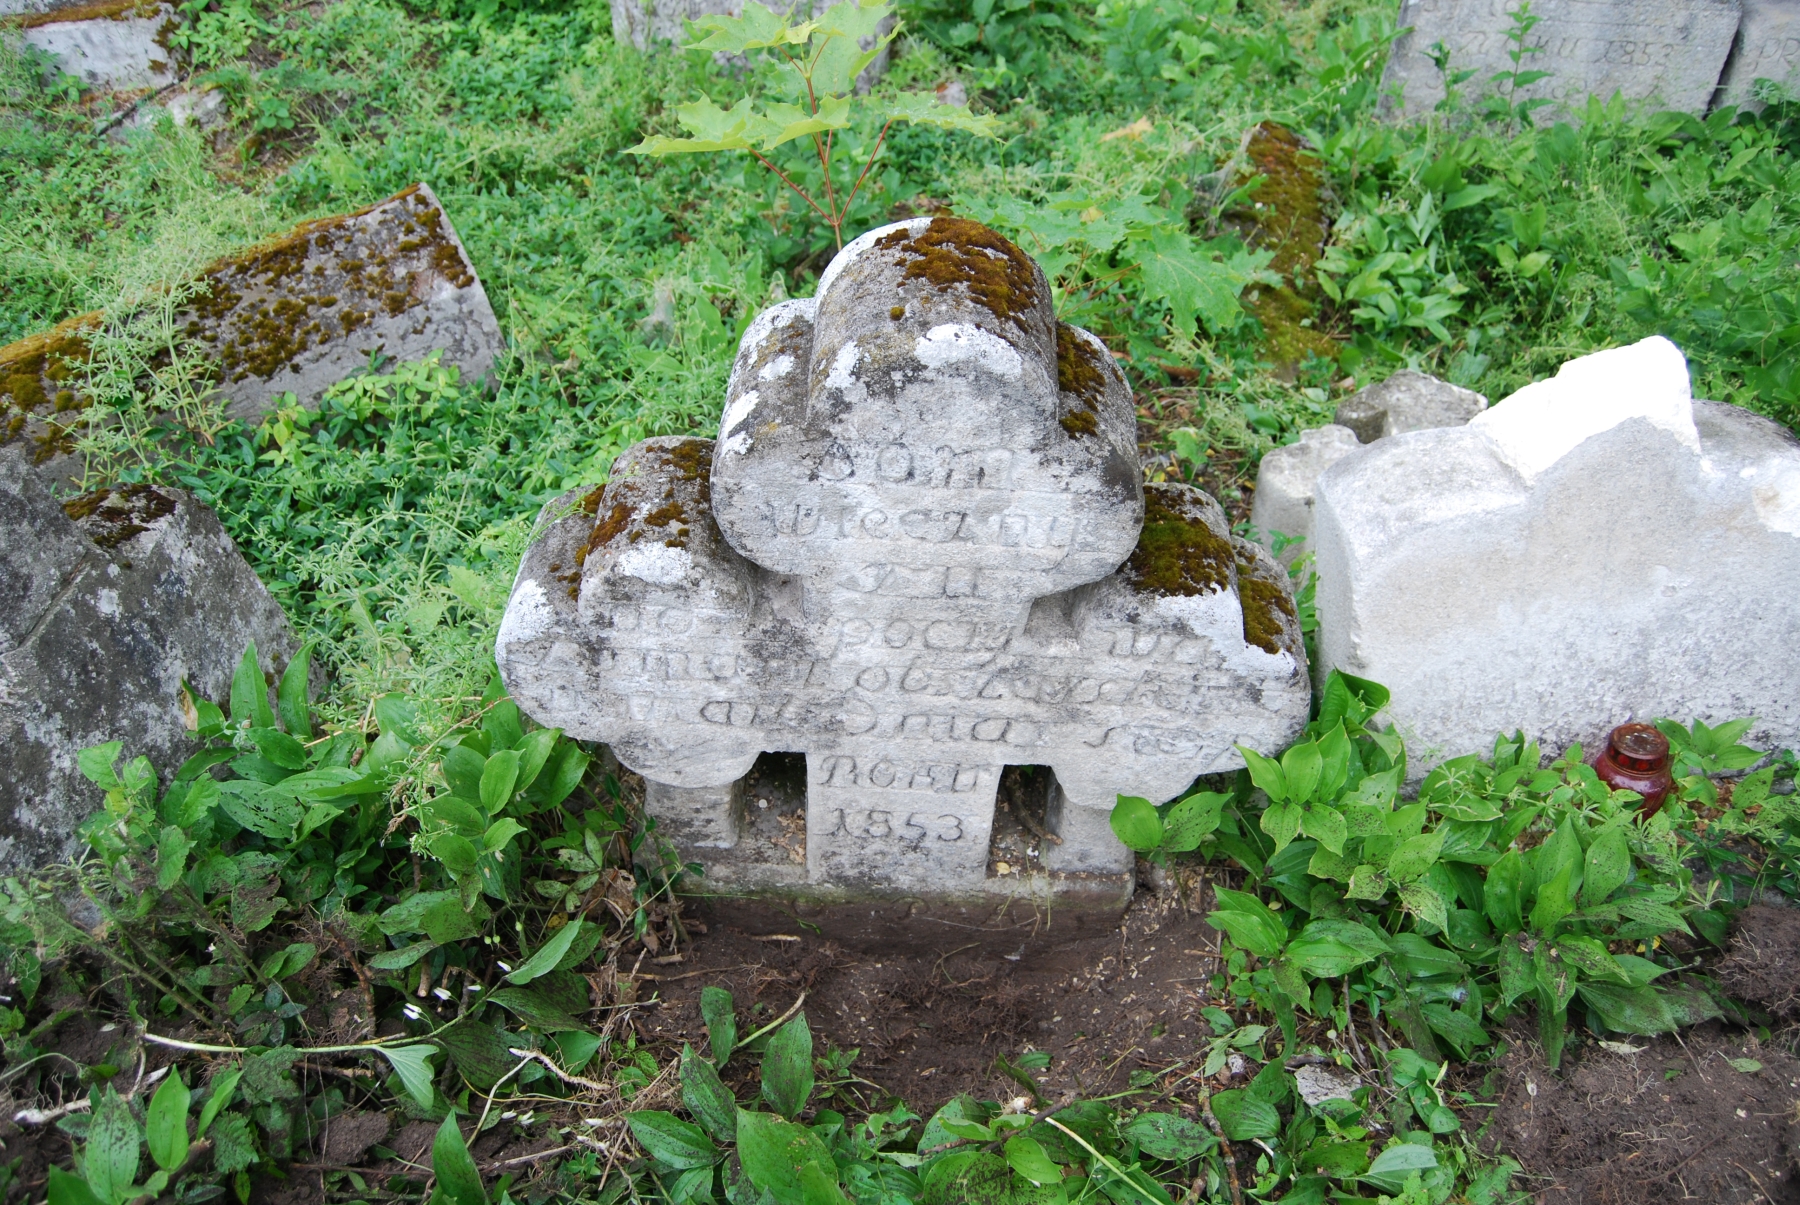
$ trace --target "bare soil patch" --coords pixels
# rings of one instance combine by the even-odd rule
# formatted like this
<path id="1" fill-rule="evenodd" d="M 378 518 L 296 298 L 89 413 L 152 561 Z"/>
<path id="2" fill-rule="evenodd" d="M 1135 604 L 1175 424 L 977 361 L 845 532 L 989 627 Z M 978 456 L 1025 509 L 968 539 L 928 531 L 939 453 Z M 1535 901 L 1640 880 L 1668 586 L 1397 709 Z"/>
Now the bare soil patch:
<path id="1" fill-rule="evenodd" d="M 1729 951 L 1715 970 L 1720 981 L 1733 996 L 1783 1021 L 1800 1021 L 1800 908 L 1759 903 L 1745 910 L 1737 919 Z"/>
<path id="2" fill-rule="evenodd" d="M 1535 1041 L 1518 1041 L 1497 1067 L 1500 1092 L 1486 1144 L 1519 1160 L 1525 1172 L 1515 1184 L 1531 1193 L 1538 1205 L 1659 1205 L 1663 1202 L 1705 1201 L 1723 1205 L 1791 1205 L 1800 1201 L 1800 1118 L 1800 1059 L 1745 1032 L 1710 1024 L 1673 1037 L 1634 1039 L 1605 1048 L 1593 1040 L 1571 1042 L 1559 1072 L 1549 1070 Z"/>

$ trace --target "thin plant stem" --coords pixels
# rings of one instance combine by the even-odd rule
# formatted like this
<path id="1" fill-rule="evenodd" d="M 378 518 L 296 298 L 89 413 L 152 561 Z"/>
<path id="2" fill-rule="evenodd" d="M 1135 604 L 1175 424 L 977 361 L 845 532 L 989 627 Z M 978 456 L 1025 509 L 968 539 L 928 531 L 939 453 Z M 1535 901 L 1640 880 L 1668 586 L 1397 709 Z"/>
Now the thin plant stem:
<path id="1" fill-rule="evenodd" d="M 804 190 L 793 181 L 778 167 L 756 150 L 750 148 L 750 154 L 770 170 L 807 203 L 818 215 L 829 223 L 831 219 Z"/>
<path id="2" fill-rule="evenodd" d="M 847 211 L 877 157 L 886 134 L 893 123 L 893 119 L 889 119 L 884 125 L 878 137 L 877 142 L 870 155 L 845 202 L 845 210 Z"/>

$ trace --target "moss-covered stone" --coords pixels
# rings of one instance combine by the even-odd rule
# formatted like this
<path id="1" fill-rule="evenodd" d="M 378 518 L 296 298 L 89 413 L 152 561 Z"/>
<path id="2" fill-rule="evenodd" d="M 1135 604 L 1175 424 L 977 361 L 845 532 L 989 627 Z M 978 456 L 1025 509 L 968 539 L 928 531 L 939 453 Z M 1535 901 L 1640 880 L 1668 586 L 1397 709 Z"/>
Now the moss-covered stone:
<path id="1" fill-rule="evenodd" d="M 1336 341 L 1306 323 L 1316 316 L 1319 295 L 1315 267 L 1326 246 L 1331 227 L 1330 202 L 1319 160 L 1300 136 L 1279 124 L 1264 121 L 1251 130 L 1244 141 L 1245 177 L 1263 177 L 1246 198 L 1247 203 L 1232 210 L 1226 218 L 1252 246 L 1273 252 L 1270 268 L 1281 277 L 1281 284 L 1256 286 L 1245 295 L 1245 304 L 1263 327 L 1267 351 L 1278 369 L 1289 374 L 1311 355 L 1334 360 L 1339 349 Z"/>
<path id="2" fill-rule="evenodd" d="M 1235 554 L 1230 539 L 1215 532 L 1209 524 L 1182 504 L 1178 487 L 1150 485 L 1145 488 L 1145 519 L 1138 543 L 1123 569 L 1137 591 L 1167 596 L 1192 596 L 1215 593 L 1231 586 Z"/>
<path id="3" fill-rule="evenodd" d="M 1011 321 L 1022 330 L 1028 330 L 1027 317 L 1040 303 L 1034 263 L 1019 247 L 987 227 L 969 219 L 938 216 L 916 237 L 902 226 L 876 241 L 876 248 L 897 252 L 897 262 L 904 267 L 902 282 L 923 280 L 942 293 L 961 284 L 972 299 L 998 317 Z"/>

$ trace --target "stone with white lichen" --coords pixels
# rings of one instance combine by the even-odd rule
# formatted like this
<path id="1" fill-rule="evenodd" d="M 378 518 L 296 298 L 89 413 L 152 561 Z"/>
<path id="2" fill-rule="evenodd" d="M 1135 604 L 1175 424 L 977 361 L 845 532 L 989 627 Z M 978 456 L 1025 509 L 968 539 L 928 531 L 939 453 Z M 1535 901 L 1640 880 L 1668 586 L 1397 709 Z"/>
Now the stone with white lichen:
<path id="1" fill-rule="evenodd" d="M 1169 799 L 1203 773 L 1240 767 L 1239 743 L 1273 752 L 1302 728 L 1310 702 L 1305 657 L 1286 576 L 1261 548 L 1234 538 L 1216 502 L 1188 486 L 1141 486 L 1130 390 L 1099 339 L 1055 320 L 1044 275 L 1018 247 L 973 221 L 919 218 L 870 232 L 844 248 L 822 276 L 816 299 L 785 302 L 758 316 L 742 338 L 717 439 L 650 439 L 621 456 L 605 489 L 569 495 L 548 507 L 516 581 L 495 649 L 508 690 L 534 719 L 610 745 L 622 762 L 650 779 L 653 814 L 704 862 L 713 888 L 804 887 L 818 894 L 971 896 L 1033 889 L 1018 876 L 991 881 L 987 861 L 999 774 L 1005 765 L 1047 765 L 1048 818 L 1065 840 L 1044 850 L 1042 892 L 1081 880 L 1128 893 L 1132 859 L 1105 822 L 1119 792 Z M 765 750 L 806 753 L 805 867 L 737 856 L 739 781 Z"/>
<path id="2" fill-rule="evenodd" d="M 1691 400 L 1686 360 L 1673 344 L 1659 337 L 1570 361 L 1554 377 L 1525 387 L 1462 427 L 1391 436 L 1336 464 L 1319 481 L 1315 517 L 1320 674 L 1334 667 L 1384 683 L 1392 692 L 1391 716 L 1408 743 L 1410 769 L 1417 774 L 1443 758 L 1490 751 L 1497 734 L 1520 728 L 1555 753 L 1577 740 L 1590 750 L 1614 725 L 1663 717 L 1717 721 L 1754 715 L 1751 739 L 1769 747 L 1800 745 L 1800 660 L 1791 634 L 1800 629 L 1800 441 L 1780 425 L 1733 406 Z"/>

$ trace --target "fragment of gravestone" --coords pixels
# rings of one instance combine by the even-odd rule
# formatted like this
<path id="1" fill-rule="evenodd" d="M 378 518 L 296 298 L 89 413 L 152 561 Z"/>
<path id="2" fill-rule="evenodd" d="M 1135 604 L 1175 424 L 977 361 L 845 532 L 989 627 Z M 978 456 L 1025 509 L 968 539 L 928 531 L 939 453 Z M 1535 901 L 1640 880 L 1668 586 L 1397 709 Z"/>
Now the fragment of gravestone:
<path id="1" fill-rule="evenodd" d="M 12 9 L 20 15 L 4 22 L 17 31 L 23 43 L 52 56 L 61 70 L 91 88 L 121 91 L 164 87 L 175 82 L 174 54 L 167 43 L 167 35 L 175 30 L 174 8 L 157 0 L 98 0 L 94 3 Z"/>
<path id="2" fill-rule="evenodd" d="M 1068 801 L 1070 835 L 1123 790 L 1169 798 L 1205 769 L 1238 764 L 1234 741 L 1276 747 L 1303 723 L 1308 697 L 1293 606 L 1278 567 L 1233 540 L 1216 505 L 1182 486 L 1151 493 L 1152 522 L 1144 523 L 1129 390 L 1098 339 L 1055 322 L 1042 272 L 1014 245 L 975 223 L 942 217 L 901 223 L 858 238 L 828 266 L 815 299 L 786 302 L 760 315 L 743 337 L 717 441 L 651 440 L 629 451 L 604 490 L 553 504 L 522 565 L 496 647 L 507 688 L 536 719 L 612 744 L 622 762 L 646 775 L 659 819 L 725 846 L 737 830 L 739 799 L 726 792 L 764 750 L 807 754 L 806 877 L 813 886 L 958 894 L 983 890 L 998 774 L 1006 764 L 1050 764 Z M 1107 828 L 1094 837 L 1094 869 L 1118 876 L 1130 860 Z M 723 854 L 708 861 L 743 886 L 775 881 Z M 1150 557 L 1141 589 L 1127 560 Z"/>
<path id="3" fill-rule="evenodd" d="M 1263 540 L 1272 546 L 1276 532 L 1294 541 L 1283 548 L 1280 557 L 1283 563 L 1291 563 L 1306 551 L 1313 524 L 1314 494 L 1319 477 L 1331 466 L 1360 448 L 1356 434 L 1346 426 L 1331 424 L 1302 432 L 1297 443 L 1275 448 L 1264 455 L 1257 471 L 1250 521 Z"/>
<path id="4" fill-rule="evenodd" d="M 1578 740 L 1590 748 L 1616 724 L 1634 720 L 1757 717 L 1750 739 L 1769 748 L 1800 742 L 1800 664 L 1790 635 L 1800 623 L 1800 442 L 1779 425 L 1735 407 L 1691 400 L 1686 362 L 1673 343 L 1655 338 L 1566 362 L 1556 376 L 1521 389 L 1464 426 L 1386 438 L 1333 468 L 1320 481 L 1316 512 L 1320 673 L 1334 667 L 1382 682 L 1392 690 L 1390 714 L 1416 754 L 1415 773 L 1445 757 L 1490 750 L 1496 732 L 1521 727 L 1555 750 Z"/>
<path id="5" fill-rule="evenodd" d="M 1764 105 L 1756 96 L 1756 81 L 1768 80 L 1791 96 L 1800 91 L 1800 4 L 1793 0 L 1743 0 L 1743 11 L 1737 42 L 1721 82 L 1720 104 L 1731 104 L 1743 109 L 1760 112 Z"/>
<path id="6" fill-rule="evenodd" d="M 611 19 L 615 41 L 645 51 L 659 44 L 685 45 L 688 40 L 687 23 L 708 16 L 721 15 L 735 18 L 741 16 L 745 0 L 610 0 Z M 876 56 L 856 78 L 857 93 L 866 93 L 884 76 L 890 57 L 889 46 L 883 45 Z M 859 39 L 860 48 L 866 52 L 893 30 L 894 18 L 890 16 L 881 21 L 876 36 Z M 806 0 L 766 0 L 765 6 L 779 14 L 791 16 L 796 9 L 806 6 Z M 809 11 L 816 17 L 838 0 L 811 0 Z M 717 51 L 715 61 L 730 62 L 733 57 Z"/>
<path id="7" fill-rule="evenodd" d="M 136 484 L 103 489 L 59 504 L 21 446 L 0 448 L 0 522 L 8 534 L 0 544 L 0 783 L 6 784 L 6 807 L 0 811 L 0 870 L 17 871 L 67 857 L 78 850 L 77 825 L 101 806 L 101 792 L 78 772 L 76 757 L 83 748 L 120 739 L 128 756 L 146 755 L 165 776 L 194 750 L 180 708 L 184 680 L 205 698 L 222 699 L 247 644 L 254 639 L 268 669 L 277 668 L 296 646 L 285 617 L 209 510 L 182 492 Z"/>
<path id="8" fill-rule="evenodd" d="M 1538 122 L 1579 118 L 1591 95 L 1607 101 L 1617 92 L 1626 100 L 1697 114 L 1706 113 L 1739 29 L 1741 0 L 1541 0 L 1531 10 L 1537 21 L 1525 40 L 1537 52 L 1524 55 L 1519 70 L 1549 73 L 1547 77 L 1517 89 L 1511 101 L 1550 100 L 1532 116 Z M 1399 93 L 1398 109 L 1407 119 L 1425 119 L 1445 97 L 1444 74 L 1430 56 L 1440 43 L 1449 51 L 1447 70 L 1475 72 L 1458 90 L 1472 108 L 1495 89 L 1494 76 L 1512 74 L 1513 7 L 1490 0 L 1401 0 L 1397 27 L 1405 31 L 1393 42 L 1382 81 L 1383 107 L 1392 107 L 1391 94 Z"/>
<path id="9" fill-rule="evenodd" d="M 368 364 L 371 352 L 402 361 L 422 360 L 434 351 L 470 385 L 487 378 L 504 345 L 488 299 L 436 197 L 422 183 L 356 213 L 303 223 L 288 233 L 212 265 L 201 276 L 202 291 L 175 317 L 175 326 L 218 366 L 217 389 L 228 415 L 253 424 L 288 392 L 309 408 L 335 383 Z M 0 348 L 0 443 L 28 440 L 39 460 L 73 453 L 75 427 L 88 400 L 80 386 L 89 351 L 82 333 L 100 321 L 97 313 L 68 320 L 53 330 Z"/>
<path id="10" fill-rule="evenodd" d="M 1381 438 L 1410 431 L 1463 425 L 1488 407 L 1488 399 L 1483 395 L 1411 369 L 1402 369 L 1380 382 L 1362 388 L 1338 406 L 1334 422 L 1353 431 L 1360 442 L 1369 443 Z"/>

